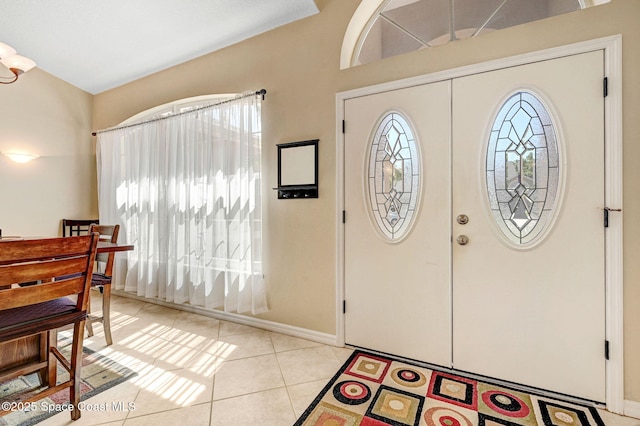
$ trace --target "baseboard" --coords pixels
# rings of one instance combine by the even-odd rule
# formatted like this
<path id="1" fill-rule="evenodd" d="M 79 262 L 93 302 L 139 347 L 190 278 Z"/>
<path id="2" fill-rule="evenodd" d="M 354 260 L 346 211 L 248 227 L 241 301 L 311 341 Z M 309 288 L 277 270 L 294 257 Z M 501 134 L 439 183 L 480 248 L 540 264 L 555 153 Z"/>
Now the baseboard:
<path id="1" fill-rule="evenodd" d="M 274 322 L 232 313 L 220 312 L 216 312 L 215 317 L 225 320 L 271 331 L 320 343 L 333 346 L 337 346 L 337 340 L 336 336 L 290 325 Z"/>
<path id="2" fill-rule="evenodd" d="M 337 342 L 337 336 L 316 331 L 252 317 L 234 313 L 230 313 L 218 310 L 209 310 L 203 308 L 171 303 L 166 302 L 159 299 L 154 299 L 142 297 L 131 293 L 120 290 L 112 290 L 112 294 L 176 309 L 199 314 L 222 320 L 241 324 L 294 337 L 300 338 L 332 346 L 339 346 Z"/>
<path id="3" fill-rule="evenodd" d="M 640 419 L 640 402 L 625 400 L 624 403 L 624 415 L 630 417 L 632 417 Z"/>

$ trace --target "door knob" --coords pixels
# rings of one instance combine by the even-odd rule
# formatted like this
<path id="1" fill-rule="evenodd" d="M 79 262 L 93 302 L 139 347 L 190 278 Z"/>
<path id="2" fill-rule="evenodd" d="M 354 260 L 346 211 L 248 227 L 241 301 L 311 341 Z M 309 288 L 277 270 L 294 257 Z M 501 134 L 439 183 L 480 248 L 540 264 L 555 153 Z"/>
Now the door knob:
<path id="1" fill-rule="evenodd" d="M 457 222 L 462 225 L 464 225 L 468 223 L 469 222 L 469 218 L 467 215 L 463 214 L 457 216 Z"/>
<path id="2" fill-rule="evenodd" d="M 469 240 L 468 236 L 464 235 L 459 235 L 456 239 L 456 240 L 459 245 L 467 245 L 469 242 Z"/>

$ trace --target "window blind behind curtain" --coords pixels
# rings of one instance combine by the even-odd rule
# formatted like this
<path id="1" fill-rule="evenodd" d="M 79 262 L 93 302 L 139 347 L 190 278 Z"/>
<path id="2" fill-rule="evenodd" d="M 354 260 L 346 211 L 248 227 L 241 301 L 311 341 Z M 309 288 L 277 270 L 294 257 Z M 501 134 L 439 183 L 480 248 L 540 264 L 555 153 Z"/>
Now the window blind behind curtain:
<path id="1" fill-rule="evenodd" d="M 101 223 L 121 224 L 120 242 L 134 245 L 136 250 L 117 257 L 114 274 L 115 288 L 135 292 L 138 296 L 238 313 L 249 312 L 256 314 L 267 310 L 266 296 L 262 268 L 261 137 L 261 97 L 251 92 L 220 103 L 141 123 L 98 132 L 97 153 L 99 210 Z"/>

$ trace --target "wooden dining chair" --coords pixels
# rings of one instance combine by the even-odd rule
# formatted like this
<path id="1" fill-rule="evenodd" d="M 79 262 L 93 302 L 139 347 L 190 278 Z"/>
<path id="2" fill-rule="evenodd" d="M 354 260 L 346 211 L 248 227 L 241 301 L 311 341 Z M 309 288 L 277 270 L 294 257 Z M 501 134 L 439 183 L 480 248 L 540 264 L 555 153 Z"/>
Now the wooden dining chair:
<path id="1" fill-rule="evenodd" d="M 110 301 L 112 277 L 115 253 L 103 253 L 97 254 L 96 259 L 97 266 L 94 271 L 91 282 L 91 286 L 99 288 L 102 295 L 102 316 L 97 316 L 91 313 L 90 300 L 88 310 L 89 314 L 87 324 L 88 334 L 91 338 L 94 334 L 92 323 L 97 322 L 102 322 L 105 336 L 106 344 L 111 346 L 112 340 L 110 314 Z M 98 233 L 100 240 L 117 243 L 119 231 L 119 225 L 100 225 L 92 224 L 89 231 Z"/>
<path id="2" fill-rule="evenodd" d="M 99 224 L 99 219 L 62 219 L 62 233 L 63 237 L 70 236 L 88 235 L 91 224 Z"/>
<path id="3" fill-rule="evenodd" d="M 72 406 L 71 415 L 72 421 L 80 418 L 80 384 L 84 331 L 91 280 L 95 259 L 98 234 L 66 238 L 29 239 L 0 242 L 0 354 L 0 381 L 39 371 L 42 383 L 47 385 L 46 389 L 36 393 L 21 395 L 16 399 L 22 402 L 33 402 L 69 387 L 69 402 Z M 56 329 L 73 324 L 73 332 L 70 357 L 65 357 L 57 347 Z M 56 360 L 69 372 L 69 379 L 59 384 L 56 383 Z M 35 343 L 36 356 L 27 354 L 26 348 L 35 337 L 41 339 Z M 26 282 L 35 282 L 38 284 L 27 286 L 17 285 Z M 7 347 L 21 348 L 11 352 Z"/>

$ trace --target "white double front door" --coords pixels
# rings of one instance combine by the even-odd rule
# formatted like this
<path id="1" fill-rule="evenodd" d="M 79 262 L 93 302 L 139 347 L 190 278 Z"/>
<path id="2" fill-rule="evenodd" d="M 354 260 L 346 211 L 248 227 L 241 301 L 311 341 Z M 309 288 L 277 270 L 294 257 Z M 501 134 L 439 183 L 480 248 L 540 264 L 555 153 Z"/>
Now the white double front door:
<path id="1" fill-rule="evenodd" d="M 344 139 L 345 271 L 345 343 L 597 401 L 605 401 L 605 274 L 603 213 L 604 199 L 604 149 L 603 52 L 597 51 L 348 99 L 344 103 L 346 130 Z M 508 112 L 521 92 L 540 101 L 532 107 L 524 96 L 520 113 Z M 547 145 L 536 145 L 537 137 L 526 133 L 539 124 Z M 402 139 L 414 137 L 417 147 L 400 151 Z M 534 125 L 519 129 L 522 114 Z M 510 148 L 499 145 L 509 138 L 514 143 Z M 387 133 L 395 117 L 399 116 L 392 133 Z"/>

